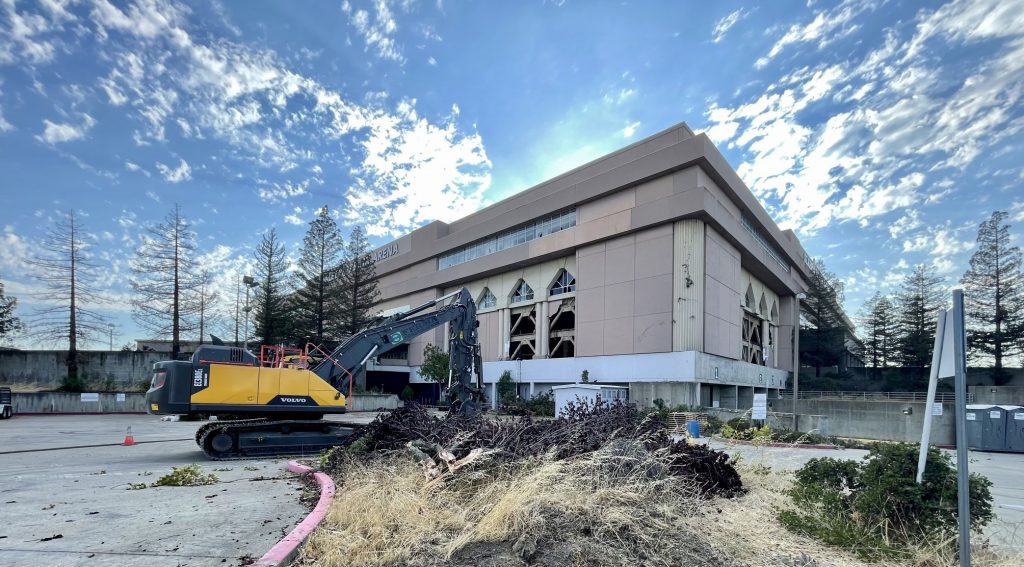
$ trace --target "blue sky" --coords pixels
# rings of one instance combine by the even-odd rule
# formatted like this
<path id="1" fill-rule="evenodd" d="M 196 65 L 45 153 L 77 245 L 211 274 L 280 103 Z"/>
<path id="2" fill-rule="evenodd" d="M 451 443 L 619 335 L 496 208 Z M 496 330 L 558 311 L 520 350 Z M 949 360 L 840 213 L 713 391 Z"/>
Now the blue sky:
<path id="1" fill-rule="evenodd" d="M 891 290 L 914 263 L 931 262 L 954 284 L 967 266 L 978 223 L 996 209 L 1011 211 L 1016 240 L 1024 233 L 1024 4 L 1019 0 L 930 2 L 820 1 L 746 3 L 526 1 L 522 2 L 368 1 L 234 2 L 0 0 L 0 170 L 4 205 L 0 213 L 0 275 L 27 320 L 38 305 L 32 271 L 25 263 L 54 215 L 72 208 L 82 216 L 110 303 L 96 308 L 116 321 L 115 344 L 142 336 L 127 307 L 129 262 L 143 226 L 160 219 L 177 201 L 195 225 L 202 253 L 197 262 L 215 272 L 233 310 L 234 277 L 248 265 L 260 232 L 275 225 L 293 252 L 317 208 L 328 204 L 343 225 L 363 224 L 376 245 L 434 219 L 450 221 L 682 120 L 708 133 L 781 226 L 796 229 L 807 250 L 846 280 L 851 315 L 875 289 Z"/>

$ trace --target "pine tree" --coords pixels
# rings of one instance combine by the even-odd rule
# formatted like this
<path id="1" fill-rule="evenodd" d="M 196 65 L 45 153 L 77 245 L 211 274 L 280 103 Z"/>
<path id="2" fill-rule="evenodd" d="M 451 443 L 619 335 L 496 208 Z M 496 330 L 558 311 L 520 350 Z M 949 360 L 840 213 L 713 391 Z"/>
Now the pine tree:
<path id="1" fill-rule="evenodd" d="M 1021 274 L 1021 252 L 1017 246 L 1011 246 L 1009 225 L 1004 223 L 1008 215 L 1001 210 L 993 213 L 990 219 L 980 224 L 977 239 L 977 249 L 970 261 L 970 266 L 961 281 L 965 288 L 965 305 L 970 353 L 974 359 L 991 359 L 995 370 L 994 377 L 998 385 L 1004 383 L 1007 377 L 1003 369 L 1004 359 L 1020 354 L 1024 348 L 1024 291 Z"/>
<path id="2" fill-rule="evenodd" d="M 107 332 L 107 319 L 87 307 L 105 303 L 94 283 L 98 275 L 96 265 L 91 262 L 87 244 L 82 237 L 82 228 L 73 211 L 69 211 L 55 222 L 53 227 L 49 229 L 36 255 L 28 263 L 36 269 L 36 278 L 42 283 L 43 291 L 35 295 L 47 306 L 38 309 L 32 319 L 32 336 L 44 341 L 67 345 L 68 350 L 66 362 L 68 380 L 74 382 L 78 377 L 78 352 L 81 344 Z"/>
<path id="3" fill-rule="evenodd" d="M 196 237 L 189 223 L 181 213 L 180 206 L 175 204 L 174 209 L 167 214 L 163 222 L 147 227 L 136 255 L 131 264 L 133 274 L 130 283 L 134 296 L 132 300 L 133 318 L 144 328 L 158 337 L 171 337 L 171 357 L 176 359 L 181 351 L 181 336 L 191 330 L 190 322 L 196 311 L 196 303 L 189 300 L 190 295 L 197 289 L 198 281 L 194 274 L 193 256 L 196 249 Z"/>
<path id="4" fill-rule="evenodd" d="M 371 249 L 361 227 L 357 226 L 351 232 L 340 271 L 342 307 L 340 332 L 345 336 L 354 334 L 363 328 L 371 319 L 370 309 L 377 303 L 379 296 L 374 262 L 370 254 Z"/>
<path id="5" fill-rule="evenodd" d="M 22 324 L 20 320 L 14 313 L 17 303 L 17 298 L 6 296 L 4 292 L 4 285 L 0 280 L 0 341 L 5 341 L 12 335 L 22 330 Z"/>
<path id="6" fill-rule="evenodd" d="M 285 282 L 287 263 L 285 246 L 278 240 L 276 229 L 272 228 L 263 235 L 260 245 L 256 251 L 256 280 L 259 285 L 255 294 L 255 307 L 256 315 L 255 336 L 264 344 L 277 344 L 283 342 L 289 335 L 289 307 Z"/>
<path id="7" fill-rule="evenodd" d="M 933 266 L 920 264 L 904 279 L 897 300 L 899 315 L 898 327 L 899 359 L 903 366 L 923 369 L 931 364 L 932 351 L 934 344 L 938 312 L 945 307 L 945 296 L 943 288 L 943 278 L 938 276 Z"/>
<path id="8" fill-rule="evenodd" d="M 810 274 L 806 298 L 801 301 L 801 317 L 807 324 L 802 326 L 807 332 L 801 334 L 800 357 L 814 366 L 818 377 L 822 367 L 839 364 L 845 349 L 844 337 L 846 324 L 846 316 L 842 307 L 844 296 L 844 285 L 842 280 L 826 269 L 822 260 L 814 259 L 809 262 Z"/>
<path id="9" fill-rule="evenodd" d="M 880 369 L 889 366 L 893 359 L 896 349 L 896 323 L 893 305 L 889 297 L 877 291 L 862 307 L 860 328 L 864 343 L 865 350 L 864 354 L 869 367 L 875 370 L 876 379 Z"/>
<path id="10" fill-rule="evenodd" d="M 295 307 L 295 336 L 304 342 L 310 341 L 319 344 L 335 339 L 332 332 L 340 323 L 340 283 L 337 277 L 337 268 L 341 261 L 344 248 L 341 233 L 325 206 L 320 211 L 316 219 L 311 222 L 304 239 L 295 279 L 297 291 L 293 299 Z"/>

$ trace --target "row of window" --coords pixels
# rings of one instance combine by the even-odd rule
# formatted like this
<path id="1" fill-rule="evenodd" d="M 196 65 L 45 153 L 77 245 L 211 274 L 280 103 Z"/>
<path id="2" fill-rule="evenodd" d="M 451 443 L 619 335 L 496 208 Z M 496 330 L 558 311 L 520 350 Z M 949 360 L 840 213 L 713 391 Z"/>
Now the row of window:
<path id="1" fill-rule="evenodd" d="M 576 226 L 576 209 L 571 209 L 530 222 L 523 226 L 505 231 L 495 236 L 472 243 L 440 256 L 438 260 L 438 270 L 443 269 L 460 264 L 516 246 L 526 243 L 546 235 Z"/>
<path id="2" fill-rule="evenodd" d="M 548 290 L 548 296 L 553 297 L 576 291 L 576 282 L 574 276 L 566 270 L 562 269 L 551 285 Z M 513 304 L 531 301 L 534 299 L 534 291 L 525 280 L 520 279 L 509 296 L 509 302 Z M 481 293 L 477 301 L 478 308 L 483 309 L 494 308 L 497 304 L 497 298 L 486 286 Z"/>
<path id="3" fill-rule="evenodd" d="M 780 265 L 786 272 L 790 272 L 790 267 L 783 255 L 755 225 L 745 216 L 741 216 L 741 225 L 747 230 L 762 247 L 768 255 Z"/>

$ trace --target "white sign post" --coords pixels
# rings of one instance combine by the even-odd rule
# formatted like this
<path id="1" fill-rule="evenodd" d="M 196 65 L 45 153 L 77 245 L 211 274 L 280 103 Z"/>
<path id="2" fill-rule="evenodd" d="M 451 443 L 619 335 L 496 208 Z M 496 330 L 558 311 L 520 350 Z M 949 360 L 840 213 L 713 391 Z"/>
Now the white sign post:
<path id="1" fill-rule="evenodd" d="M 767 393 L 755 393 L 753 397 L 753 405 L 751 413 L 751 420 L 767 420 Z"/>

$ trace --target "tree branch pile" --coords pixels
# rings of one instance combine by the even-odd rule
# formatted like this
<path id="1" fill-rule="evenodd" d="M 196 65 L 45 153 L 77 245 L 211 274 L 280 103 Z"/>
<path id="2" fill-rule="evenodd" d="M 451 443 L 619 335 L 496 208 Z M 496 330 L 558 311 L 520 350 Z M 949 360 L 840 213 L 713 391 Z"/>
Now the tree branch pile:
<path id="1" fill-rule="evenodd" d="M 437 417 L 421 406 L 411 405 L 380 416 L 370 424 L 356 431 L 348 445 L 334 449 L 323 461 L 327 472 L 341 472 L 347 460 L 359 456 L 368 459 L 398 451 L 411 453 L 423 466 L 429 479 L 467 469 L 520 463 L 532 458 L 545 457 L 566 460 L 608 448 L 617 455 L 618 465 L 647 467 L 645 474 L 653 478 L 671 476 L 689 479 L 703 496 L 734 496 L 743 492 L 742 483 L 727 454 L 703 446 L 673 441 L 666 433 L 665 425 L 656 414 L 646 415 L 626 404 L 599 404 L 577 403 L 571 405 L 558 419 L 539 420 L 526 416 L 498 420 L 485 417 L 454 414 Z"/>

